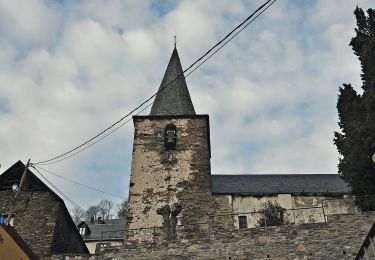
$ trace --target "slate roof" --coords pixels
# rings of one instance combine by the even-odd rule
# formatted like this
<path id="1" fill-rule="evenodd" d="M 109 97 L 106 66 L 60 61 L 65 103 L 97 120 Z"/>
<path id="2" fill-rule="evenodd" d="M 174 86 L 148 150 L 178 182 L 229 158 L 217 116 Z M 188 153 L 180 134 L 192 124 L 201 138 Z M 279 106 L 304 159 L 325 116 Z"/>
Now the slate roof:
<path id="1" fill-rule="evenodd" d="M 17 161 L 17 162 L 4 172 L 0 176 L 0 191 L 7 191 L 12 190 L 12 185 L 17 183 L 19 185 L 25 166 L 21 161 Z M 62 201 L 59 196 L 40 180 L 29 168 L 27 172 L 26 178 L 23 186 L 23 190 L 30 191 L 47 191 L 51 193 Z"/>
<path id="2" fill-rule="evenodd" d="M 90 241 L 100 241 L 102 237 L 102 232 L 106 232 L 104 233 L 103 234 L 103 241 L 107 240 L 122 240 L 124 239 L 124 235 L 126 224 L 126 218 L 123 218 L 119 219 L 114 219 L 104 220 L 104 223 L 100 223 L 97 221 L 92 222 L 90 221 L 84 221 L 80 222 L 77 226 L 78 228 L 82 225 L 86 224 L 88 227 L 90 231 L 88 235 L 82 236 L 82 237 L 85 242 Z"/>
<path id="3" fill-rule="evenodd" d="M 183 72 L 178 53 L 176 47 L 173 52 L 166 70 L 162 81 L 159 88 L 159 93 L 156 95 L 150 114 L 152 116 L 179 115 L 195 115 L 195 112 L 186 83 L 184 75 L 179 76 Z"/>
<path id="4" fill-rule="evenodd" d="M 336 174 L 300 174 L 278 175 L 265 175 L 250 174 L 246 175 L 212 175 L 212 192 L 215 194 L 228 194 L 251 195 L 261 195 L 285 193 L 292 194 L 332 194 L 330 195 L 350 193 L 350 189 L 342 179 Z"/>

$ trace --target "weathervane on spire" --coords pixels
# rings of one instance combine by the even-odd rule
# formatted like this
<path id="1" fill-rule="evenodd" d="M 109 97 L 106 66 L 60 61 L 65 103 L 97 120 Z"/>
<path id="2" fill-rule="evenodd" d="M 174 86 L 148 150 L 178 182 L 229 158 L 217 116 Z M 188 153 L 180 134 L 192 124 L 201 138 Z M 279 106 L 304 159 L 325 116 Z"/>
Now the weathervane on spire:
<path id="1" fill-rule="evenodd" d="M 175 35 L 173 36 L 174 48 L 176 48 L 177 40 L 177 36 Z"/>

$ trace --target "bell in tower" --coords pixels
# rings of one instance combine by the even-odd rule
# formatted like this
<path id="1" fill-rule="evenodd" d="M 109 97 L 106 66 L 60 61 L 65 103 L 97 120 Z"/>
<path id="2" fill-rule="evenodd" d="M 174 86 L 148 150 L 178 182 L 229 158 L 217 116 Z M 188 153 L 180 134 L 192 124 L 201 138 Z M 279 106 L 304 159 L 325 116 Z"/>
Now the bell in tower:
<path id="1" fill-rule="evenodd" d="M 177 138 L 177 129 L 175 125 L 171 124 L 170 124 L 166 126 L 165 133 L 165 146 L 166 150 L 175 150 L 176 146 Z"/>

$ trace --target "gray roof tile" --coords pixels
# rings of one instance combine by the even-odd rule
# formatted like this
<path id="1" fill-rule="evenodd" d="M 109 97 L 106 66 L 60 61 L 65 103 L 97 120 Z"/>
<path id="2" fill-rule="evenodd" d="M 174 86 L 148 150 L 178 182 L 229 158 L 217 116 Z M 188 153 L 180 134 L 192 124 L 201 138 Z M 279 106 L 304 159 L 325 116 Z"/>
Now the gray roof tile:
<path id="1" fill-rule="evenodd" d="M 124 239 L 124 231 L 126 227 L 126 221 L 125 217 L 120 219 L 114 219 L 104 220 L 104 223 L 102 224 L 97 221 L 92 222 L 90 221 L 83 221 L 81 222 L 77 225 L 78 229 L 81 225 L 86 224 L 91 232 L 87 235 L 82 237 L 85 242 L 86 241 L 93 240 L 97 241 L 101 239 L 102 237 L 102 232 L 103 234 L 103 240 L 120 240 Z"/>
<path id="2" fill-rule="evenodd" d="M 265 175 L 250 174 L 246 175 L 212 175 L 212 192 L 215 194 L 238 194 L 259 195 L 283 193 L 299 194 L 308 193 L 333 194 L 341 194 L 350 193 L 350 190 L 346 183 L 336 174 L 307 174 L 271 175 Z"/>
<path id="3" fill-rule="evenodd" d="M 176 47 L 173 52 L 166 70 L 162 81 L 159 88 L 159 93 L 156 95 L 150 114 L 152 116 L 179 115 L 195 115 L 195 112 L 186 83 L 179 57 Z M 178 77 L 181 73 L 182 75 Z"/>

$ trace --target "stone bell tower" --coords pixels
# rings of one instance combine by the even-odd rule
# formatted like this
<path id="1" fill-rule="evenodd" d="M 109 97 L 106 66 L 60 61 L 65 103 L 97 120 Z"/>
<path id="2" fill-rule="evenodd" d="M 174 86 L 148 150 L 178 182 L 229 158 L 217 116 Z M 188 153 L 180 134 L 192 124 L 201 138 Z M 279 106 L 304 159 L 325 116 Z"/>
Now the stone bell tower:
<path id="1" fill-rule="evenodd" d="M 127 243 L 150 242 L 164 240 L 176 240 L 196 238 L 207 233 L 208 228 L 204 224 L 196 225 L 203 222 L 207 223 L 212 199 L 211 189 L 209 115 L 196 115 L 185 80 L 184 76 L 177 77 L 183 72 L 176 47 L 171 57 L 149 116 L 133 116 L 135 130 L 134 138 L 128 207 L 127 228 L 125 239 Z"/>

